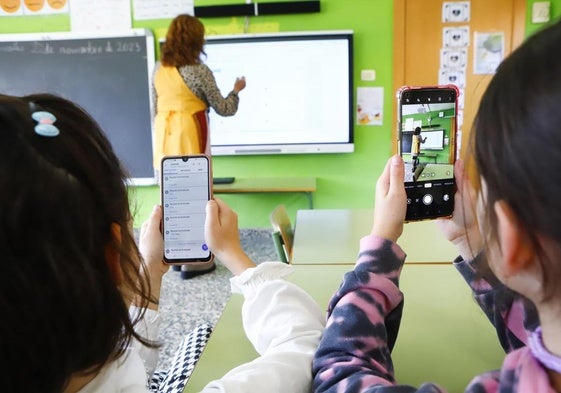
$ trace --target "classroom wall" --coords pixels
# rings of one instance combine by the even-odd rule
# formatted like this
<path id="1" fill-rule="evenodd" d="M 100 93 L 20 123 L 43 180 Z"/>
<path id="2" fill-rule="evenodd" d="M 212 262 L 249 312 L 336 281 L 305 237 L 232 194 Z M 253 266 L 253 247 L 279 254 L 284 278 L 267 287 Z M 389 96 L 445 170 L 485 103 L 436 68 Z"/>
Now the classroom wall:
<path id="1" fill-rule="evenodd" d="M 312 176 L 317 178 L 318 189 L 314 196 L 314 208 L 369 208 L 373 205 L 375 181 L 391 153 L 391 132 L 395 95 L 392 89 L 393 0 L 321 0 L 321 13 L 249 17 L 248 22 L 249 32 L 273 32 L 350 29 L 355 33 L 354 54 L 355 100 L 357 87 L 384 87 L 384 109 L 382 126 L 354 125 L 355 153 L 347 154 L 214 157 L 213 167 L 215 176 L 253 177 Z M 287 194 L 278 195 L 261 194 L 257 195 L 221 195 L 238 213 L 240 227 L 269 227 L 268 213 L 279 203 L 285 203 L 293 220 L 297 209 L 307 208 L 306 196 Z M 68 15 L 0 17 L 0 33 L 10 33 L 68 31 L 70 27 Z M 158 187 L 138 187 L 131 190 L 136 227 L 147 217 L 153 205 L 159 202 Z M 209 33 L 218 34 L 240 33 L 244 31 L 245 18 L 235 17 L 231 18 L 208 18 L 202 20 Z M 133 27 L 152 28 L 157 38 L 163 35 L 170 20 L 151 20 L 147 21 L 133 21 Z M 195 0 L 195 5 L 240 4 L 242 0 Z M 531 6 L 536 0 L 528 0 L 526 33 L 530 34 L 542 26 L 530 23 Z M 375 69 L 376 80 L 367 82 L 359 80 L 361 69 Z M 561 0 L 553 0 L 551 10 L 554 17 L 561 15 Z M 252 89 L 250 77 L 247 81 L 247 89 Z M 243 101 L 243 91 L 239 97 Z"/>
<path id="2" fill-rule="evenodd" d="M 317 178 L 317 191 L 314 195 L 314 208 L 359 208 L 372 207 L 374 192 L 374 183 L 386 160 L 391 154 L 391 120 L 394 94 L 391 90 L 392 76 L 392 34 L 393 2 L 389 0 L 321 0 L 321 13 L 253 17 L 249 18 L 249 32 L 274 32 L 349 29 L 354 30 L 354 69 L 355 87 L 385 86 L 384 126 L 354 126 L 355 152 L 351 154 L 295 155 L 217 157 L 213 159 L 214 176 L 253 177 L 313 176 Z M 255 194 L 251 195 L 219 195 L 238 211 L 240 227 L 270 227 L 268 214 L 279 203 L 285 203 L 293 220 L 297 209 L 307 208 L 307 198 L 301 194 Z M 207 31 L 220 34 L 242 32 L 246 18 L 203 18 Z M 146 188 L 136 190 L 137 199 L 142 204 L 140 215 L 144 215 L 147 207 L 157 202 L 158 193 Z M 376 80 L 372 82 L 360 82 L 361 69 L 376 69 Z M 195 5 L 228 4 L 223 0 L 205 1 L 200 0 Z M 247 89 L 251 89 L 251 78 L 247 78 Z M 157 27 L 138 24 L 137 27 Z M 239 97 L 243 102 L 243 90 Z"/>

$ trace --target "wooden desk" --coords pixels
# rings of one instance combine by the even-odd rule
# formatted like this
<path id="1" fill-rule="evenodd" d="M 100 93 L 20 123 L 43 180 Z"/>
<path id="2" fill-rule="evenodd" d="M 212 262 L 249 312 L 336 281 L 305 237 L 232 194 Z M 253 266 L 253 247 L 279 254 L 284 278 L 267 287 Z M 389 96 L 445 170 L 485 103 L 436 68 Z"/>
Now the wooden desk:
<path id="1" fill-rule="evenodd" d="M 484 371 L 499 368 L 504 354 L 498 343 L 494 329 L 471 297 L 470 290 L 452 265 L 406 265 L 401 276 L 401 288 L 405 294 L 404 315 L 393 355 L 396 377 L 399 382 L 417 386 L 426 381 L 438 382 L 450 392 L 461 392 L 472 377 Z M 258 355 L 244 335 L 241 318 L 242 295 L 233 295 L 227 304 L 196 367 L 186 387 L 185 392 L 198 392 L 211 380 L 218 379 L 233 367 L 252 360 Z M 338 288 L 344 273 L 351 267 L 343 265 L 296 265 L 294 274 L 287 278 L 309 292 L 324 310 L 333 292 Z"/>
<path id="2" fill-rule="evenodd" d="M 316 182 L 316 178 L 310 177 L 295 177 L 267 178 L 260 177 L 256 178 L 236 178 L 234 182 L 229 184 L 213 184 L 213 194 L 267 193 L 304 193 L 308 199 L 310 209 L 313 209 L 313 197 L 312 193 L 316 191 L 317 187 Z"/>
<path id="3" fill-rule="evenodd" d="M 358 254 L 360 238 L 370 233 L 372 225 L 373 209 L 318 209 L 314 210 L 298 210 L 295 225 L 292 264 L 354 264 Z M 457 252 L 454 246 L 446 240 L 433 221 L 419 221 L 405 224 L 403 233 L 398 242 L 407 254 L 406 263 L 451 263 L 457 256 Z"/>

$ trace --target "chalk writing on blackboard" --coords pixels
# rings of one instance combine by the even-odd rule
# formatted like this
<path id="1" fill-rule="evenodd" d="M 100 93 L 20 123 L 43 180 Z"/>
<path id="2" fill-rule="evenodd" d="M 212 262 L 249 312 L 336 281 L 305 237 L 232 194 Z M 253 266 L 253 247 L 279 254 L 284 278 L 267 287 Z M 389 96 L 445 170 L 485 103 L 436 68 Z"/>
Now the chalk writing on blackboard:
<path id="1" fill-rule="evenodd" d="M 153 184 L 152 151 L 150 80 L 154 62 L 154 47 L 152 34 L 148 31 L 135 31 L 101 35 L 65 34 L 28 34 L 0 35 L 0 75 L 8 76 L 0 79 L 0 93 L 18 96 L 43 92 L 47 92 L 63 96 L 74 101 L 91 113 L 104 130 L 135 184 Z"/>

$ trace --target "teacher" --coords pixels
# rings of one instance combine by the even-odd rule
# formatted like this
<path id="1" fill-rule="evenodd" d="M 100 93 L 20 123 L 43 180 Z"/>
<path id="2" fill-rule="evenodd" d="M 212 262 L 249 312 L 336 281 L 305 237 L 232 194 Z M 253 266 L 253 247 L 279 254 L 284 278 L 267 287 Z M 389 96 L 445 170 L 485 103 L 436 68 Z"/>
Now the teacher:
<path id="1" fill-rule="evenodd" d="M 169 155 L 200 154 L 210 154 L 210 145 L 208 134 L 201 131 L 196 114 L 206 111 L 211 107 L 221 116 L 232 116 L 237 112 L 239 101 L 238 93 L 246 87 L 245 77 L 236 78 L 233 89 L 224 98 L 221 93 L 211 70 L 201 59 L 201 54 L 206 55 L 203 50 L 204 42 L 204 25 L 194 16 L 182 14 L 173 19 L 168 29 L 165 42 L 162 47 L 161 64 L 156 65 L 153 76 L 152 95 L 155 110 L 154 125 L 154 168 L 158 173 L 162 156 Z"/>

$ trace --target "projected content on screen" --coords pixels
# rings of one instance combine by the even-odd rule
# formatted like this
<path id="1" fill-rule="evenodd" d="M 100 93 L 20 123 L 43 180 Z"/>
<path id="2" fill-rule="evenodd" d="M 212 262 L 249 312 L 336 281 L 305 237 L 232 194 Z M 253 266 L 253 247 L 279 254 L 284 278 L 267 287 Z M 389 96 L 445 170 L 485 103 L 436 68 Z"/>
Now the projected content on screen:
<path id="1" fill-rule="evenodd" d="M 224 97 L 231 90 L 236 77 L 246 76 L 247 86 L 240 94 L 239 111 L 232 117 L 221 117 L 211 109 L 209 114 L 212 150 L 212 154 L 259 154 L 352 151 L 352 45 L 351 34 L 339 35 L 307 36 L 253 36 L 242 39 L 209 38 L 205 46 L 207 57 L 204 62 L 211 68 Z"/>
<path id="2" fill-rule="evenodd" d="M 444 150 L 444 141 L 445 135 L 444 130 L 432 130 L 430 131 L 424 131 L 422 134 L 424 142 L 422 143 L 423 150 Z M 413 131 L 409 132 L 402 132 L 402 153 L 411 153 L 412 141 L 413 135 Z"/>

